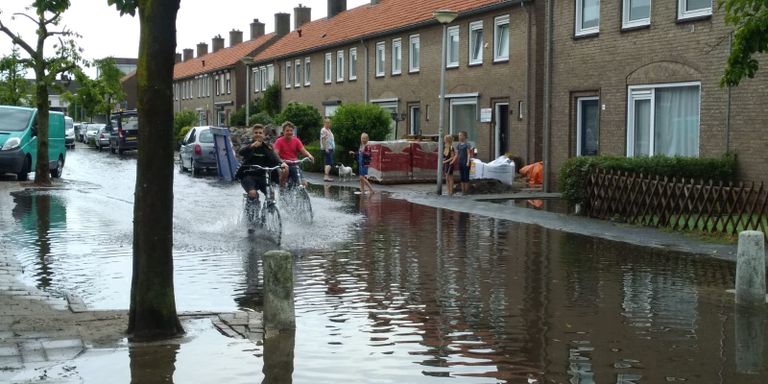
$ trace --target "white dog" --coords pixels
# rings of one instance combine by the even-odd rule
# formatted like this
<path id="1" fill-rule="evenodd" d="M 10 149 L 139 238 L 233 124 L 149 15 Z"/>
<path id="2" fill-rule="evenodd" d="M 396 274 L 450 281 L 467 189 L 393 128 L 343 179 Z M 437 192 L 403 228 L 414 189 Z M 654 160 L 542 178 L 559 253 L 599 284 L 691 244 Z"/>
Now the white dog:
<path id="1" fill-rule="evenodd" d="M 339 177 L 342 181 L 349 180 L 355 175 L 353 172 L 352 168 L 348 166 L 344 166 L 344 165 L 340 163 L 335 167 L 337 168 Z"/>

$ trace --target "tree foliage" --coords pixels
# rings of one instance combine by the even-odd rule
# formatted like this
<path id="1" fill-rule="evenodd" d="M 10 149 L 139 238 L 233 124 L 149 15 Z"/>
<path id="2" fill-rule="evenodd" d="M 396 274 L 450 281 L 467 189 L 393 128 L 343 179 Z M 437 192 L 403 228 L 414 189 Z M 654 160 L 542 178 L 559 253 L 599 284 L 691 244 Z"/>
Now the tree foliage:
<path id="1" fill-rule="evenodd" d="M 26 72 L 25 67 L 21 62 L 18 47 L 14 47 L 11 54 L 0 59 L 0 104 L 22 106 L 31 105 L 32 84 L 27 81 L 25 77 Z"/>
<path id="2" fill-rule="evenodd" d="M 48 151 L 49 95 L 48 89 L 55 84 L 57 77 L 61 74 L 74 71 L 82 61 L 81 52 L 75 39 L 81 37 L 67 28 L 60 30 L 51 30 L 59 25 L 62 14 L 70 7 L 70 0 L 34 0 L 31 9 L 35 11 L 35 16 L 24 13 L 18 13 L 13 15 L 32 21 L 36 27 L 36 39 L 32 45 L 0 20 L 0 32 L 9 37 L 13 44 L 22 49 L 29 57 L 22 58 L 20 62 L 28 68 L 32 68 L 35 74 L 35 98 L 38 111 L 37 154 L 37 164 L 35 172 L 35 185 L 50 186 L 49 163 Z M 55 38 L 58 42 L 53 46 L 55 55 L 48 57 L 45 53 L 45 43 L 48 38 Z"/>
<path id="3" fill-rule="evenodd" d="M 720 6 L 724 5 L 726 13 L 725 18 L 726 23 L 734 27 L 733 40 L 725 71 L 721 79 L 721 86 L 737 86 L 745 78 L 754 78 L 758 70 L 759 65 L 756 54 L 768 52 L 768 0 L 721 0 Z"/>
<path id="4" fill-rule="evenodd" d="M 287 121 L 293 122 L 297 129 L 299 137 L 305 144 L 318 139 L 323 120 L 322 116 L 316 108 L 307 104 L 293 102 L 288 104 L 282 112 L 276 116 L 274 120 L 276 124 L 281 124 Z"/>
<path id="5" fill-rule="evenodd" d="M 265 111 L 271 116 L 276 116 L 280 112 L 281 108 L 281 104 L 280 100 L 281 96 L 281 89 L 278 83 L 273 83 L 264 91 L 264 95 L 261 101 L 261 106 L 260 110 Z"/>
<path id="6" fill-rule="evenodd" d="M 369 139 L 373 141 L 380 140 L 384 140 L 389 132 L 390 124 L 392 120 L 390 114 L 376 104 L 342 104 L 336 111 L 332 119 L 332 124 L 335 140 L 338 145 L 348 150 L 355 150 L 359 147 L 361 133 L 365 132 L 369 135 Z"/>

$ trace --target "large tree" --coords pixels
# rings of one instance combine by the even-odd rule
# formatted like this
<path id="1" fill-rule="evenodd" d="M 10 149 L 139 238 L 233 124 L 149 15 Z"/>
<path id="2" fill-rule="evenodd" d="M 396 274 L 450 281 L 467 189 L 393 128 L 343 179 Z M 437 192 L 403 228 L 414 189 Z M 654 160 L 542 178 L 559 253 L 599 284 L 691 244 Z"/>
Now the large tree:
<path id="1" fill-rule="evenodd" d="M 11 54 L 0 59 L 0 104 L 21 106 L 24 105 L 29 105 L 31 98 L 31 83 L 25 77 L 26 71 L 24 65 L 20 61 L 20 57 L 18 47 L 14 47 Z"/>
<path id="2" fill-rule="evenodd" d="M 753 79 L 758 69 L 758 61 L 755 57 L 756 54 L 768 52 L 768 0 L 721 0 L 721 5 L 725 6 L 726 13 L 725 18 L 726 22 L 735 28 L 733 38 L 732 47 L 725 72 L 721 79 L 721 84 L 725 86 L 737 86 L 745 77 Z"/>
<path id="3" fill-rule="evenodd" d="M 137 70 L 138 90 L 139 148 L 134 203 L 133 275 L 132 280 L 128 331 L 136 340 L 144 340 L 174 337 L 184 332 L 176 313 L 173 278 L 172 237 L 173 196 L 173 98 L 172 86 L 176 44 L 176 18 L 181 0 L 107 0 L 109 4 L 115 5 L 122 14 L 134 14 L 138 10 L 140 25 L 140 39 Z"/>
<path id="4" fill-rule="evenodd" d="M 108 57 L 103 59 L 95 60 L 93 64 L 98 68 L 98 77 L 95 79 L 91 79 L 81 71 L 74 71 L 75 78 L 79 85 L 76 93 L 65 92 L 62 96 L 65 100 L 71 104 L 77 104 L 84 112 L 85 116 L 92 117 L 96 114 L 107 115 L 115 108 L 115 105 L 125 99 L 125 93 L 122 88 L 120 81 L 123 75 L 112 57 Z"/>
<path id="5" fill-rule="evenodd" d="M 24 13 L 17 13 L 13 15 L 26 18 L 35 23 L 37 39 L 34 44 L 30 44 L 19 35 L 14 32 L 0 20 L 0 30 L 11 39 L 14 44 L 24 50 L 29 57 L 20 59 L 22 63 L 32 68 L 35 74 L 35 96 L 38 113 L 37 128 L 37 161 L 34 181 L 36 185 L 47 186 L 51 185 L 49 170 L 48 135 L 49 109 L 49 87 L 53 86 L 59 74 L 73 71 L 81 60 L 80 50 L 74 40 L 80 36 L 66 28 L 54 31 L 50 29 L 59 25 L 62 13 L 70 7 L 70 0 L 35 0 L 29 9 L 35 11 L 35 16 Z M 54 56 L 46 58 L 45 51 L 46 42 L 47 38 L 57 38 L 58 42 L 54 46 Z"/>

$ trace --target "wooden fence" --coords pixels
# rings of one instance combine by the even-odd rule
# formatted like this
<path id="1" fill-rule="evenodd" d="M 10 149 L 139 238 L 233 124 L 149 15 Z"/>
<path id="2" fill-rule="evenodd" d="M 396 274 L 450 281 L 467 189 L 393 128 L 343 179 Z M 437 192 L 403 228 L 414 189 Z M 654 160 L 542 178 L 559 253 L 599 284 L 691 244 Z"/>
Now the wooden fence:
<path id="1" fill-rule="evenodd" d="M 603 219 L 614 219 L 646 226 L 662 227 L 678 230 L 713 232 L 735 235 L 744 230 L 759 230 L 768 235 L 768 193 L 763 184 L 747 183 L 697 182 L 691 179 L 683 179 L 653 176 L 616 171 L 598 170 L 590 174 L 587 183 L 587 198 L 585 210 L 587 215 Z"/>

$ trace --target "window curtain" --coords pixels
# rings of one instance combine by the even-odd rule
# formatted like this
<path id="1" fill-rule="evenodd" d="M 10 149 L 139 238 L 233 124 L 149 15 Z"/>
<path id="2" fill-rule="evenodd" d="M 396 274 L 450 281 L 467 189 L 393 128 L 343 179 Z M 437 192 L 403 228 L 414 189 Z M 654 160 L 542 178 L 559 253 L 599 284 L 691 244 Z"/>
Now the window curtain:
<path id="1" fill-rule="evenodd" d="M 497 58 L 504 58 L 508 57 L 509 53 L 509 23 L 498 26 L 498 45 L 496 49 L 497 55 L 496 53 Z"/>
<path id="2" fill-rule="evenodd" d="M 651 108 L 650 99 L 640 99 L 635 101 L 634 116 L 634 156 L 650 156 L 650 118 Z"/>
<path id="3" fill-rule="evenodd" d="M 457 136 L 460 131 L 467 131 L 468 141 L 477 141 L 476 132 L 477 104 L 454 104 L 452 116 L 453 120 L 451 126 L 451 133 Z"/>
<path id="4" fill-rule="evenodd" d="M 692 87 L 658 88 L 655 93 L 655 113 L 654 122 L 655 130 L 654 134 L 655 144 L 654 154 L 673 156 L 698 156 L 699 140 L 699 86 Z"/>
<path id="5" fill-rule="evenodd" d="M 650 0 L 633 0 L 630 5 L 629 18 L 630 22 L 631 21 L 642 19 L 650 17 Z"/>
<path id="6" fill-rule="evenodd" d="M 599 26 L 599 0 L 583 0 L 582 7 L 582 29 L 597 27 Z"/>
<path id="7" fill-rule="evenodd" d="M 687 0 L 686 3 L 686 11 L 692 11 L 709 8 L 712 6 L 712 0 Z"/>

